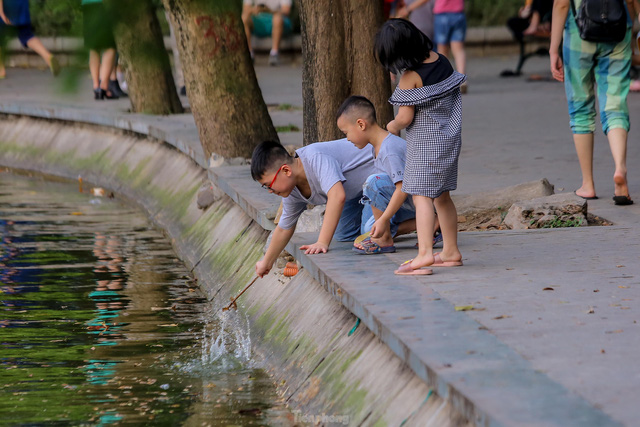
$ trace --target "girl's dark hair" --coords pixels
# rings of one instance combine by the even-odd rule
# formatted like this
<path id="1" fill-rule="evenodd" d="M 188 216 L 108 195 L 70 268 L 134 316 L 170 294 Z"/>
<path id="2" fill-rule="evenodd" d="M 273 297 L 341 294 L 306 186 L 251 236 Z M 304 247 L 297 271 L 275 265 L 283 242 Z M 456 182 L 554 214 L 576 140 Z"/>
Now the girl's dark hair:
<path id="1" fill-rule="evenodd" d="M 271 170 L 274 170 L 286 163 L 290 162 L 292 158 L 284 147 L 280 143 L 273 141 L 264 141 L 255 148 L 252 155 L 251 164 L 251 172 L 252 178 L 256 181 L 260 180 L 263 176 Z"/>
<path id="2" fill-rule="evenodd" d="M 381 26 L 376 35 L 374 42 L 374 55 L 384 68 L 393 73 L 397 74 L 405 70 L 414 68 L 429 57 L 429 53 L 433 48 L 433 42 L 411 22 L 403 19 L 390 19 Z"/>

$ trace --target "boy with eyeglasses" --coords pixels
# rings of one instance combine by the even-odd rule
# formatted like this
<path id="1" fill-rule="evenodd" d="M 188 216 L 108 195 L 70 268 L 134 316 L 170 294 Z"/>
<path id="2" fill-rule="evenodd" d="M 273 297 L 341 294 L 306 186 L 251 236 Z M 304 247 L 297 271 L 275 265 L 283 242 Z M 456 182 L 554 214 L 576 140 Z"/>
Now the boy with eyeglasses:
<path id="1" fill-rule="evenodd" d="M 252 177 L 267 190 L 284 198 L 282 214 L 265 255 L 256 265 L 256 274 L 261 277 L 270 271 L 275 261 L 293 235 L 298 218 L 306 210 L 308 205 L 319 205 L 326 204 L 324 218 L 318 239 L 315 243 L 301 246 L 306 254 L 326 253 L 333 238 L 339 241 L 352 241 L 362 233 L 361 224 L 365 224 L 372 214 L 371 207 L 360 204 L 363 182 L 376 171 L 371 151 L 359 149 L 346 139 L 316 143 L 297 149 L 294 158 L 278 142 L 266 141 L 258 145 L 252 154 L 251 169 Z"/>

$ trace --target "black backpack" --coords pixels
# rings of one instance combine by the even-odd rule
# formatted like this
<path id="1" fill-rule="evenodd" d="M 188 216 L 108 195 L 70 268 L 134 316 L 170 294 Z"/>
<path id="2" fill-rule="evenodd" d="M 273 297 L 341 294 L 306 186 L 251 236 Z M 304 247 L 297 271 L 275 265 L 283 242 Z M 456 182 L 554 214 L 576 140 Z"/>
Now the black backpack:
<path id="1" fill-rule="evenodd" d="M 571 0 L 571 6 L 581 38 L 586 41 L 597 42 L 617 43 L 623 40 L 626 34 L 627 26 L 627 12 L 624 4 L 624 0 L 583 0 L 577 13 L 575 7 L 574 0 Z"/>

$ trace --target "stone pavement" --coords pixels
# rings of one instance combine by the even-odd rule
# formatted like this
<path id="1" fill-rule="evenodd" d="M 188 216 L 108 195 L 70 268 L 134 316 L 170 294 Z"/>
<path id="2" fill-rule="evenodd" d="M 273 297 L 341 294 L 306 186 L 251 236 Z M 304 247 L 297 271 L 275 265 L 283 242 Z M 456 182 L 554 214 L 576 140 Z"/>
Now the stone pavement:
<path id="1" fill-rule="evenodd" d="M 400 239 L 397 253 L 370 257 L 353 254 L 348 244 L 334 244 L 327 255 L 303 256 L 297 247 L 316 239 L 313 235 L 298 234 L 288 248 L 314 276 L 417 373 L 462 410 L 470 404 L 482 423 L 493 425 L 639 425 L 640 372 L 635 365 L 640 348 L 640 200 L 633 206 L 617 207 L 611 201 L 613 164 L 605 137 L 597 131 L 594 167 L 599 200 L 589 202 L 589 211 L 614 222 L 615 226 L 552 230 L 470 232 L 459 235 L 465 267 L 435 270 L 434 275 L 420 278 L 393 276 L 395 266 L 415 254 L 413 238 Z M 579 169 L 570 134 L 563 86 L 555 82 L 497 78 L 501 69 L 513 67 L 517 57 L 469 58 L 469 94 L 464 97 L 463 146 L 458 194 L 471 194 L 544 178 L 556 186 L 556 192 L 568 192 L 580 186 Z M 20 112 L 134 129 L 157 137 L 165 136 L 204 166 L 205 162 L 197 148 L 197 137 L 190 115 L 162 118 L 127 114 L 128 101 L 92 101 L 88 79 L 80 80 L 81 94 L 58 94 L 51 76 L 41 71 L 8 69 L 8 79 L 0 82 L 0 111 Z M 278 68 L 264 68 L 258 60 L 258 76 L 266 103 L 302 106 L 300 64 L 288 63 Z M 272 215 L 278 198 L 259 195 L 260 188 L 249 180 L 246 167 L 216 171 L 211 174 L 241 204 L 256 202 L 253 215 L 262 223 Z M 637 133 L 632 129 L 628 151 L 629 181 L 632 196 L 640 191 L 640 152 Z M 302 124 L 301 108 L 272 110 L 275 125 Z M 548 59 L 531 58 L 524 71 L 548 77 Z M 629 95 L 632 126 L 639 119 L 640 95 Z M 286 143 L 298 143 L 302 133 L 288 133 L 281 136 Z M 456 311 L 462 306 L 474 306 L 472 311 Z"/>

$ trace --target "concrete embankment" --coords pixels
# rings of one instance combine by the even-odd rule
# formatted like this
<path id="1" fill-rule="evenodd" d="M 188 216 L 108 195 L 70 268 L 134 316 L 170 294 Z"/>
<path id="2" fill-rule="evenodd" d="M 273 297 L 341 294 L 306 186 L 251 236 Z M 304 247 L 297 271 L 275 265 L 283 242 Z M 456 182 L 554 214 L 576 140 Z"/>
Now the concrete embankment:
<path id="1" fill-rule="evenodd" d="M 153 221 L 167 232 L 179 256 L 194 273 L 204 291 L 220 308 L 252 279 L 254 264 L 261 256 L 269 232 L 218 187 L 214 188 L 216 202 L 205 211 L 196 207 L 196 194 L 208 177 L 200 156 L 195 160 L 165 143 L 132 132 L 92 125 L 5 114 L 0 120 L 0 164 L 7 167 L 39 172 L 74 179 L 81 175 L 84 182 L 112 189 L 118 197 L 133 201 L 147 211 Z M 372 425 L 463 425 L 468 423 L 451 401 L 441 398 L 372 332 L 362 326 L 349 336 L 357 318 L 333 297 L 320 282 L 304 269 L 292 279 L 274 273 L 257 282 L 243 298 L 238 315 L 248 315 L 257 360 L 270 371 L 279 385 L 279 390 L 302 422 L 323 421 L 327 424 Z M 136 126 L 129 123 L 121 127 L 128 129 Z"/>

